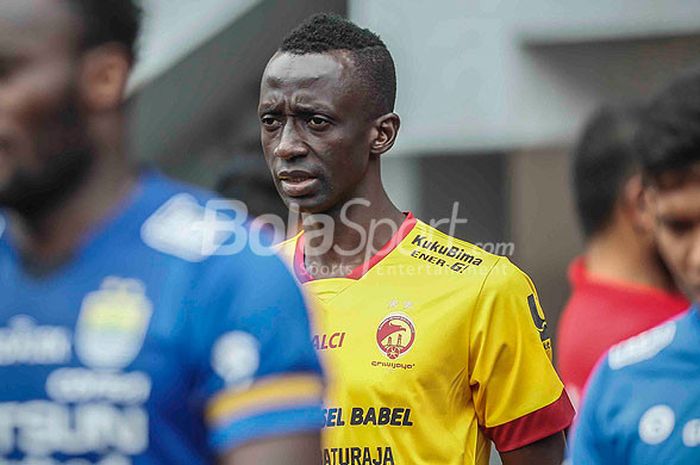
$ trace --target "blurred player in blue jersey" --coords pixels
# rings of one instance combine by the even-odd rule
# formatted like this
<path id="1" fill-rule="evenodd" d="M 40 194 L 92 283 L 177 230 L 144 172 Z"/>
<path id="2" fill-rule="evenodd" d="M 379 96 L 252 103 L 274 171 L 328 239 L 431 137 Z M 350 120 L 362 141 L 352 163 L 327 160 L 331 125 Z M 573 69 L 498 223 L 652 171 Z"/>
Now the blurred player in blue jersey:
<path id="1" fill-rule="evenodd" d="M 650 206 L 655 218 L 655 233 L 660 252 L 681 287 L 695 303 L 687 312 L 655 328 L 613 347 L 600 364 L 589 385 L 586 399 L 575 430 L 572 456 L 574 465 L 631 464 L 660 465 L 700 464 L 700 119 L 700 73 L 679 79 L 657 97 L 650 106 L 638 140 Z"/>
<path id="2" fill-rule="evenodd" d="M 307 315 L 300 295 L 284 265 L 275 258 L 254 253 L 240 216 L 207 210 L 210 195 L 131 167 L 125 154 L 122 102 L 125 84 L 134 59 L 134 42 L 138 34 L 139 10 L 130 0 L 1 0 L 0 5 L 0 371 L 0 464 L 26 465 L 231 464 L 316 464 L 320 460 L 318 435 L 322 381 L 309 336 Z M 223 219 L 232 232 L 217 235 L 216 230 Z"/>

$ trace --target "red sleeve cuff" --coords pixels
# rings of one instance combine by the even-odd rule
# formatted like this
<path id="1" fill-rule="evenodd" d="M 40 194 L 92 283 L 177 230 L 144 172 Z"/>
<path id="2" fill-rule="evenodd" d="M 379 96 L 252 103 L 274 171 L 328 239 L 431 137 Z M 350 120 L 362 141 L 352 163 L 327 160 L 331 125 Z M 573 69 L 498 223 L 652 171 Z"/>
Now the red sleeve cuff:
<path id="1" fill-rule="evenodd" d="M 570 426 L 573 420 L 575 412 L 566 392 L 562 389 L 562 393 L 558 399 L 545 407 L 519 418 L 504 424 L 485 429 L 486 434 L 494 443 L 499 452 L 508 452 L 528 445 L 564 430 Z"/>

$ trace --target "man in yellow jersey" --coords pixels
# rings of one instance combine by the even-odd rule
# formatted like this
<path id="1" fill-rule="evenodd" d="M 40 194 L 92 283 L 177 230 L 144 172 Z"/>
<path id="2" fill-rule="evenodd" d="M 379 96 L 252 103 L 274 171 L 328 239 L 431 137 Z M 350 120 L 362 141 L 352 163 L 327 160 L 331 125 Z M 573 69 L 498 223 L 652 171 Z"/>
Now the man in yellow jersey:
<path id="1" fill-rule="evenodd" d="M 280 246 L 311 299 L 317 321 L 313 343 L 322 355 L 331 378 L 325 414 L 323 464 L 426 465 L 488 464 L 492 439 L 505 465 L 560 465 L 565 447 L 563 432 L 573 418 L 572 406 L 551 363 L 551 344 L 535 290 L 529 278 L 509 261 L 444 234 L 394 207 L 383 188 L 380 173 L 380 157 L 394 145 L 401 120 L 393 111 L 396 89 L 394 62 L 382 41 L 374 34 L 334 15 L 315 15 L 290 33 L 267 66 L 262 79 L 259 112 L 263 150 L 279 192 L 287 204 L 302 211 L 304 231 Z"/>

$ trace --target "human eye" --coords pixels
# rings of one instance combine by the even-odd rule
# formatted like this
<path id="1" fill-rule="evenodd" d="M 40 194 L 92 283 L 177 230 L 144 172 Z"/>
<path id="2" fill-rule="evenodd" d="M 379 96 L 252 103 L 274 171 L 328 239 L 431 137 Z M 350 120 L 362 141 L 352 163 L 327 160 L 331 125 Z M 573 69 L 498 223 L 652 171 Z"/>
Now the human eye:
<path id="1" fill-rule="evenodd" d="M 278 128 L 281 124 L 280 120 L 274 116 L 269 114 L 265 114 L 260 117 L 260 121 L 263 128 L 267 130 L 274 130 Z"/>
<path id="2" fill-rule="evenodd" d="M 328 129 L 332 123 L 328 119 L 322 116 L 318 115 L 312 115 L 308 117 L 307 122 L 308 125 L 312 130 L 321 131 Z"/>
<path id="3" fill-rule="evenodd" d="M 670 219 L 664 221 L 664 225 L 673 235 L 678 236 L 682 236 L 691 231 L 694 227 L 694 222 L 687 220 L 678 220 Z"/>

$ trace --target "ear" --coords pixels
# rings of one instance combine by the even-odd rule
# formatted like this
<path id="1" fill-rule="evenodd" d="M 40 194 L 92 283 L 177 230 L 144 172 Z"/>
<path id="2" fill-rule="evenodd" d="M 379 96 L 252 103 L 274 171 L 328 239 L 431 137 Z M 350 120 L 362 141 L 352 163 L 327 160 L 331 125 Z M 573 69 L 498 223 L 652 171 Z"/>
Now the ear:
<path id="1" fill-rule="evenodd" d="M 370 147 L 370 154 L 379 156 L 391 149 L 395 142 L 397 137 L 400 125 L 400 117 L 394 112 L 383 115 L 375 120 L 371 134 Z"/>
<path id="2" fill-rule="evenodd" d="M 123 100 L 125 89 L 131 68 L 131 62 L 123 47 L 117 44 L 107 44 L 87 51 L 82 58 L 80 82 L 80 92 L 82 102 L 89 110 L 100 112 L 113 110 L 120 106 Z"/>
<path id="3" fill-rule="evenodd" d="M 635 230 L 645 234 L 651 233 L 653 229 L 653 217 L 649 203 L 649 197 L 644 185 L 641 174 L 635 174 L 624 184 L 623 191 L 623 196 L 625 208 L 629 215 Z"/>

